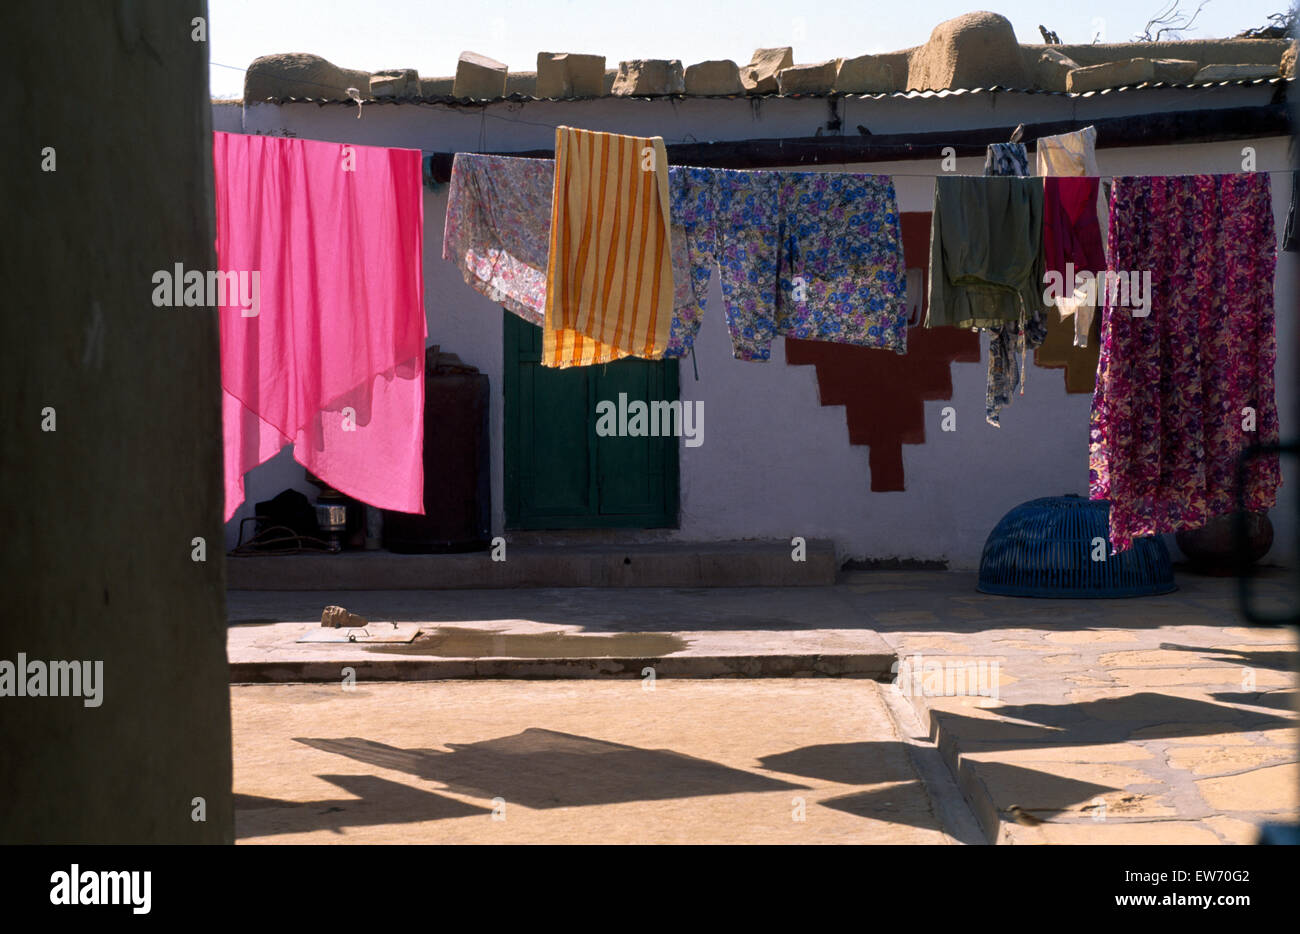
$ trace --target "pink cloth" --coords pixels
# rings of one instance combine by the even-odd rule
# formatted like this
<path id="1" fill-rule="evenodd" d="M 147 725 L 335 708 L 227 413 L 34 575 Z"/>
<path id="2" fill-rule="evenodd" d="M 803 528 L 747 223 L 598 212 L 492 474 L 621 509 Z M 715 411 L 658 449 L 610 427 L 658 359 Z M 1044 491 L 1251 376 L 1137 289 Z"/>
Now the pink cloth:
<path id="1" fill-rule="evenodd" d="M 418 151 L 215 132 L 213 147 L 219 267 L 223 272 L 259 272 L 259 303 L 255 316 L 238 295 L 219 306 L 227 521 L 244 499 L 243 474 L 293 443 L 296 461 L 341 492 L 374 506 L 412 513 L 423 513 L 423 429 L 425 324 L 422 273 L 423 215 L 421 157 Z"/>

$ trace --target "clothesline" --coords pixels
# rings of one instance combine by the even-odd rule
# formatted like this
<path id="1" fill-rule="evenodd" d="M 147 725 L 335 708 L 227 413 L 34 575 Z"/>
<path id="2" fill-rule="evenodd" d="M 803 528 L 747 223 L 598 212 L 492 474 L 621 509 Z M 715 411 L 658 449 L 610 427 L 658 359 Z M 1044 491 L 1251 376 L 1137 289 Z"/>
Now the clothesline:
<path id="1" fill-rule="evenodd" d="M 1269 170 L 1233 173 L 1180 173 L 1172 175 L 1166 173 L 1155 175 L 1128 174 L 1092 176 L 1107 180 L 1111 180 L 1117 177 L 1134 178 L 1156 178 L 1179 177 L 1187 175 L 1209 174 L 1230 175 L 1234 174 L 1247 175 L 1274 174 L 1291 175 L 1293 170 Z M 961 177 L 978 178 L 989 177 L 978 173 L 912 173 L 887 172 L 883 173 L 861 173 L 887 175 L 893 178 L 912 178 L 933 179 L 943 177 Z M 1031 175 L 1026 177 L 1048 177 Z"/>
<path id="2" fill-rule="evenodd" d="M 1261 170 L 1252 172 L 1198 173 L 1176 173 L 1172 175 L 1165 173 L 1152 175 L 1119 173 L 1096 176 L 1110 182 L 1114 177 L 1140 178 L 1159 178 L 1201 174 L 1236 174 L 1247 175 L 1256 174 L 1281 175 L 1292 175 L 1293 169 Z M 925 173 L 891 172 L 873 172 L 853 173 L 859 174 L 887 176 L 893 178 L 908 178 L 929 179 L 959 177 L 980 178 L 989 177 L 979 173 L 936 172 Z M 540 157 L 517 156 L 511 153 L 496 152 L 489 154 L 509 158 L 538 158 Z M 673 168 L 698 168 L 699 166 L 669 162 Z M 421 154 L 425 157 L 442 154 L 424 149 Z M 870 163 L 844 163 L 848 165 L 865 165 Z M 815 171 L 820 167 L 810 166 L 807 171 Z M 978 159 L 977 155 L 963 158 Z M 752 171 L 774 171 L 761 169 Z M 1025 176 L 1029 177 L 1044 177 L 1042 176 Z"/>
<path id="3" fill-rule="evenodd" d="M 553 130 L 566 125 L 527 120 L 488 113 L 485 108 L 476 115 L 469 111 L 462 111 L 464 116 L 492 119 L 514 124 L 532 126 Z M 869 172 L 860 174 L 888 175 L 893 178 L 935 179 L 941 177 L 986 177 L 981 173 L 932 172 L 928 173 L 894 172 Z M 722 142 L 717 140 L 702 141 L 691 134 L 681 138 L 664 139 L 665 145 L 683 145 Z M 904 152 L 914 151 L 915 145 L 911 143 L 876 143 L 876 149 L 894 149 Z M 1291 175 L 1292 169 L 1234 173 L 1181 173 L 1186 174 L 1250 174 Z M 1121 177 L 1145 178 L 1178 177 L 1165 174 L 1157 175 L 1126 174 Z M 866 165 L 871 163 L 844 161 L 841 165 Z M 693 167 L 686 163 L 669 162 L 673 167 Z M 423 149 L 423 156 L 438 155 L 442 153 Z M 1114 174 L 1098 176 L 1108 182 L 1113 182 Z M 850 136 L 824 138 L 852 140 L 857 138 Z M 485 146 L 482 133 L 480 133 L 480 153 Z M 511 153 L 496 152 L 491 154 L 508 157 Z M 979 159 L 978 154 L 959 158 Z M 1030 146 L 1038 140 L 1021 141 Z"/>

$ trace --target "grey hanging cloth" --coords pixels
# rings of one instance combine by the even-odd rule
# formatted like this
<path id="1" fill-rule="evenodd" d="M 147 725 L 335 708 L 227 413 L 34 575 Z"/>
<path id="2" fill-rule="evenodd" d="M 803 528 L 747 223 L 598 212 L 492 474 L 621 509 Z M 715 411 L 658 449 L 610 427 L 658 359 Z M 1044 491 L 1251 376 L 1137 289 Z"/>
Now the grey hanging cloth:
<path id="1" fill-rule="evenodd" d="M 1035 303 L 1022 322 L 1012 322 L 990 329 L 990 337 L 986 401 L 986 422 L 1000 428 L 1000 411 L 1011 403 L 1013 395 L 1018 391 L 1023 393 L 1026 358 L 1027 352 L 1040 346 L 1048 335 L 1042 309 Z M 992 143 L 987 147 L 984 176 L 1030 176 L 1027 153 L 1024 144 L 1018 143 Z"/>

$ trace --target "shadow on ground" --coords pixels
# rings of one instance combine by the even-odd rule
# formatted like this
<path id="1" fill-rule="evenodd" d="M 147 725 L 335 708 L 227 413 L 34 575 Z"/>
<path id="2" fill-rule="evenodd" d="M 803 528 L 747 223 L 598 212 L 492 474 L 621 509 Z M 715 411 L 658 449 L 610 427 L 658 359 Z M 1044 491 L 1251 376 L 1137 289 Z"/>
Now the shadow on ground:
<path id="1" fill-rule="evenodd" d="M 512 735 L 470 744 L 447 744 L 451 750 L 405 749 L 361 738 L 297 738 L 305 746 L 444 785 L 448 791 L 482 799 L 500 798 L 535 810 L 786 790 L 800 809 L 809 786 L 662 749 L 647 749 L 534 727 Z M 834 783 L 883 786 L 806 802 L 868 819 L 944 832 L 922 782 L 900 777 L 899 757 L 908 755 L 904 742 L 888 742 L 815 745 L 761 758 L 765 769 Z M 490 813 L 485 809 L 371 776 L 320 776 L 356 794 L 361 800 L 334 800 L 303 803 L 236 794 L 240 838 L 383 823 L 415 822 Z"/>
<path id="2" fill-rule="evenodd" d="M 1267 691 L 1263 692 L 1218 693 L 1210 695 L 1215 699 L 1227 703 L 1242 704 L 1273 709 L 1292 711 L 1296 709 L 1296 691 Z"/>
<path id="3" fill-rule="evenodd" d="M 236 817 L 236 837 L 244 838 L 328 830 L 341 834 L 342 828 L 402 823 L 415 823 L 491 813 L 488 809 L 372 775 L 322 775 L 318 777 L 340 787 L 353 797 L 303 802 L 240 794 L 233 795 Z"/>
<path id="4" fill-rule="evenodd" d="M 1147 692 L 1058 705 L 1044 704 L 1006 705 L 988 710 L 1006 719 L 995 720 L 936 709 L 931 714 L 931 737 L 942 744 L 950 734 L 961 744 L 978 743 L 982 750 L 1009 750 L 1038 747 L 1074 747 L 1191 736 L 1257 731 L 1293 727 L 1292 719 L 1189 698 Z"/>
<path id="5" fill-rule="evenodd" d="M 1300 654 L 1295 650 L 1245 650 L 1190 646 L 1173 643 L 1163 643 L 1158 647 L 1163 650 L 1195 653 L 1211 661 L 1242 665 L 1246 667 L 1291 672 L 1300 667 Z"/>
<path id="6" fill-rule="evenodd" d="M 516 734 L 470 744 L 447 744 L 451 751 L 428 749 L 403 749 L 359 738 L 326 739 L 298 738 L 298 743 L 439 783 L 457 793 L 486 798 L 501 797 L 534 809 L 596 805 L 623 802 L 807 788 L 665 749 L 646 749 L 533 727 Z"/>
<path id="7" fill-rule="evenodd" d="M 764 769 L 791 775 L 853 785 L 871 785 L 897 780 L 897 770 L 890 759 L 881 754 L 884 747 L 898 747 L 904 744 L 892 742 L 858 742 L 814 745 L 764 757 L 759 760 Z"/>

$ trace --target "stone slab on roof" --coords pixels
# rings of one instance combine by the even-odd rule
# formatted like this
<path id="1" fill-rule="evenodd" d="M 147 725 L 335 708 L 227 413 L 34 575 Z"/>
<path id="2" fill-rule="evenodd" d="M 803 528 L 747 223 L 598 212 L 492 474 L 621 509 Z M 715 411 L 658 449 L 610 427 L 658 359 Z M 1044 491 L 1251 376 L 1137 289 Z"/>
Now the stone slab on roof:
<path id="1" fill-rule="evenodd" d="M 978 11 L 937 24 L 925 44 L 896 52 L 849 55 L 818 64 L 797 61 L 792 47 L 757 49 L 749 63 L 739 66 L 722 59 L 683 66 L 680 60 L 640 60 L 619 62 L 618 68 L 603 67 L 603 56 L 574 53 L 538 53 L 538 72 L 514 72 L 484 55 L 465 52 L 457 66 L 458 77 L 425 78 L 408 68 L 371 72 L 343 68 L 308 52 L 257 57 L 245 73 L 244 101 L 348 101 L 356 95 L 365 100 L 410 101 L 581 99 L 597 96 L 829 96 L 833 94 L 966 91 L 994 88 L 1068 93 L 1073 88 L 1097 91 L 1147 82 L 1181 83 L 1295 76 L 1295 39 L 1199 39 L 1147 42 L 1042 45 L 1017 43 L 1011 21 L 995 13 Z M 739 89 L 730 78 L 730 67 L 737 67 Z"/>

